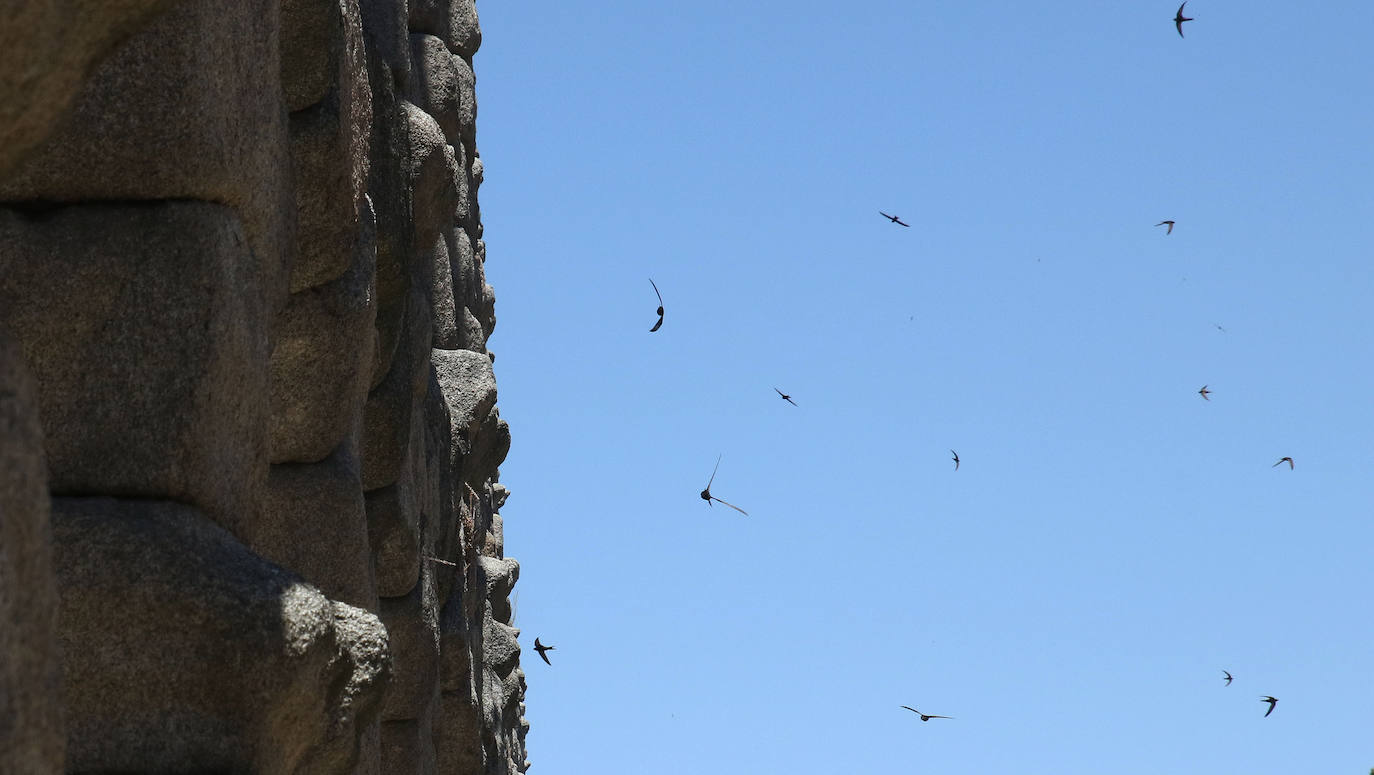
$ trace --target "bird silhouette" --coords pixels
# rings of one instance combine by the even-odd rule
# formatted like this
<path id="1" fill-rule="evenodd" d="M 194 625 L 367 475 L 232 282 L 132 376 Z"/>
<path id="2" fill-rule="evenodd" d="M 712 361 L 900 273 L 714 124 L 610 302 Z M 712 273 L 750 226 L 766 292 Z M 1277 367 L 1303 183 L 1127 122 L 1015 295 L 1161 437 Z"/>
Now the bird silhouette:
<path id="1" fill-rule="evenodd" d="M 955 451 L 951 449 L 953 457 L 952 459 L 955 465 L 956 472 L 959 468 L 960 463 L 960 459 L 958 455 Z"/>
<path id="2" fill-rule="evenodd" d="M 1287 456 L 1283 457 L 1271 467 L 1276 467 L 1282 463 L 1286 462 L 1290 465 L 1290 470 L 1294 470 L 1294 462 L 1292 458 Z"/>
<path id="3" fill-rule="evenodd" d="M 703 500 L 707 501 L 709 506 L 713 500 L 734 509 L 747 517 L 748 513 L 736 506 L 720 499 L 714 496 L 710 493 L 710 487 L 713 482 L 714 476 L 718 468 L 721 457 L 719 455 L 718 460 L 707 486 L 699 495 Z"/>
<path id="4" fill-rule="evenodd" d="M 658 320 L 650 330 L 650 332 L 656 332 L 662 326 L 664 319 L 664 310 L 662 298 L 654 282 L 650 277 L 650 281 L 655 291 L 659 301 L 659 305 L 657 309 Z"/>
<path id="5" fill-rule="evenodd" d="M 782 399 L 795 406 L 797 406 L 790 396 L 784 393 L 775 387 L 775 391 L 780 395 Z"/>
<path id="6" fill-rule="evenodd" d="M 1174 227 L 1175 221 L 1171 220 L 1165 220 L 1158 223 L 1154 226 L 1167 225 L 1166 236 L 1172 233 L 1172 228 Z"/>
<path id="7" fill-rule="evenodd" d="M 901 705 L 900 707 L 904 708 L 917 714 L 923 722 L 927 721 L 933 718 L 953 719 L 954 717 L 930 714 L 925 714 L 909 706 Z"/>
<path id="8" fill-rule="evenodd" d="M 1261 699 L 1262 702 L 1266 702 L 1269 704 L 1269 708 L 1264 715 L 1265 718 L 1272 713 L 1278 700 L 1271 696 L 1263 696 Z"/>
<path id="9" fill-rule="evenodd" d="M 1209 401 L 1209 395 L 1211 391 L 1207 389 L 1209 388 L 1205 384 L 1198 392 L 1204 399 Z"/>
<path id="10" fill-rule="evenodd" d="M 1225 678 L 1225 685 L 1227 686 L 1231 685 L 1233 678 L 1231 674 L 1228 671 L 1224 670 L 1223 671 Z"/>
<path id="11" fill-rule="evenodd" d="M 909 225 L 901 220 L 898 216 L 890 215 L 882 211 L 879 211 L 882 216 L 889 219 L 890 221 L 894 223 L 905 227 L 909 227 Z"/>
<path id="12" fill-rule="evenodd" d="M 1182 23 L 1193 20 L 1192 18 L 1183 16 L 1183 8 L 1187 5 L 1185 1 L 1179 8 L 1174 19 L 1180 37 L 1184 37 L 1182 29 Z"/>
<path id="13" fill-rule="evenodd" d="M 545 652 L 553 650 L 557 650 L 552 646 L 545 646 L 541 644 L 539 638 L 536 637 L 534 645 L 535 649 L 543 660 L 544 661 L 551 666 L 551 663 Z"/>

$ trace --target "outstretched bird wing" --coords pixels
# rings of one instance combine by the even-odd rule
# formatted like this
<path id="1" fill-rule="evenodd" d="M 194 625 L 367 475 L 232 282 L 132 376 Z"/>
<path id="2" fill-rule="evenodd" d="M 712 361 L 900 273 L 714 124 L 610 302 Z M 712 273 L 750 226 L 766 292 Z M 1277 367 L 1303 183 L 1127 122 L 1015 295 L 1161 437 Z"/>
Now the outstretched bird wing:
<path id="1" fill-rule="evenodd" d="M 650 330 L 650 332 L 656 332 L 660 328 L 664 321 L 663 301 L 660 293 L 652 279 L 650 277 L 650 281 L 655 291 L 659 301 L 658 313 L 659 319 Z"/>
<path id="2" fill-rule="evenodd" d="M 909 706 L 901 705 L 901 707 L 919 715 L 923 715 L 919 711 Z"/>
<path id="3" fill-rule="evenodd" d="M 721 503 L 737 511 L 746 516 L 749 514 L 742 509 L 719 498 L 715 496 L 711 496 L 711 499 Z"/>

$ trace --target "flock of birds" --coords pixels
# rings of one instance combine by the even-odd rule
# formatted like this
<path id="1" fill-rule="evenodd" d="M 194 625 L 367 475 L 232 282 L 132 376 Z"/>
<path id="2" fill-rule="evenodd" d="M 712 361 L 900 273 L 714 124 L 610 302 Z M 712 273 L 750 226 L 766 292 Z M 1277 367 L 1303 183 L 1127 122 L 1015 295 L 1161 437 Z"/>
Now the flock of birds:
<path id="1" fill-rule="evenodd" d="M 748 512 L 737 506 L 711 494 L 711 487 L 722 459 L 719 455 L 706 486 L 700 493 L 700 497 L 709 505 L 718 502 L 748 517 Z M 659 331 L 663 324 L 665 312 L 662 295 L 651 277 L 650 282 L 658 300 L 658 306 L 656 310 L 657 320 L 649 330 L 650 334 Z M 924 722 L 934 719 L 954 719 L 952 716 L 925 713 L 907 705 L 898 706 L 914 713 Z M 1194 20 L 1183 15 L 1186 1 L 1178 7 L 1174 20 L 1179 36 L 1183 37 L 1182 23 Z M 551 664 L 546 652 L 554 650 L 554 646 L 544 646 L 536 636 L 534 647 L 544 662 Z M 910 228 L 909 224 L 896 215 L 879 210 L 879 214 L 895 225 Z M 1270 695 L 1260 697 L 1260 702 L 1269 704 L 1263 716 L 1268 717 L 1275 709 L 1278 699 Z M 1155 226 L 1166 226 L 1166 235 L 1171 235 L 1177 221 L 1170 219 L 1159 221 Z M 798 406 L 791 396 L 775 386 L 775 391 L 781 399 L 792 405 Z M 1293 471 L 1295 462 L 1291 456 L 1283 456 L 1271 467 L 1278 467 L 1286 462 Z M 1204 400 L 1209 401 L 1212 391 L 1204 384 L 1197 392 Z M 955 472 L 959 470 L 961 460 L 957 452 L 951 448 L 952 460 Z M 1230 687 L 1234 679 L 1230 671 L 1223 670 L 1224 686 Z M 1226 331 L 1221 326 L 1217 325 L 1218 330 Z"/>

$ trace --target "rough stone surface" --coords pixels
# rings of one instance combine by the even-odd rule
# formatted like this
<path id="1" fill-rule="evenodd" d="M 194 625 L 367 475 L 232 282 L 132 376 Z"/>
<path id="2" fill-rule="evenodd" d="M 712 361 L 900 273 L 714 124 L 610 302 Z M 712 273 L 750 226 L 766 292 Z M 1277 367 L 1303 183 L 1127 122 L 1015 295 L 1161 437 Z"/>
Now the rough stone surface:
<path id="1" fill-rule="evenodd" d="M 257 511 L 267 471 L 266 448 L 267 327 L 263 288 L 234 210 L 216 204 L 171 202 L 124 205 L 75 205 L 25 213 L 0 208 L 0 326 L 16 333 L 37 382 L 53 493 L 70 495 L 100 493 L 171 499 L 198 504 L 231 531 Z"/>
<path id="2" fill-rule="evenodd" d="M 281 94 L 276 0 L 182 0 L 144 26 L 101 63 L 82 87 L 71 115 L 38 151 L 17 164 L 0 184 L 0 201 L 44 201 L 194 199 L 228 204 L 238 212 L 272 297 L 271 309 L 285 299 L 286 286 L 279 278 L 289 267 L 295 240 L 295 205 L 288 177 L 281 174 L 291 163 Z"/>
<path id="3" fill-rule="evenodd" d="M 458 145 L 464 123 L 471 125 L 475 117 L 474 79 L 471 68 L 463 59 L 452 54 L 441 40 L 431 35 L 419 34 L 410 36 L 410 44 L 416 67 L 415 77 L 411 78 L 409 99 L 430 114 L 436 120 L 449 144 Z"/>
<path id="4" fill-rule="evenodd" d="M 481 44 L 481 35 L 474 0 L 411 0 L 409 25 L 412 32 L 428 33 L 442 39 L 454 53 L 470 58 Z"/>
<path id="5" fill-rule="evenodd" d="M 397 657 L 392 686 L 387 694 L 382 713 L 383 721 L 417 718 L 421 716 L 437 683 L 440 650 L 438 617 L 439 604 L 431 573 L 422 572 L 420 581 L 405 597 L 381 599 L 380 616 L 392 638 L 392 648 Z"/>
<path id="6" fill-rule="evenodd" d="M 348 268 L 359 217 L 362 213 L 369 170 L 368 147 L 372 121 L 371 93 L 364 61 L 362 26 L 356 0 L 292 0 L 283 5 L 283 75 L 291 114 L 289 123 L 295 179 L 298 222 L 298 248 L 290 288 L 295 292 L 335 279 Z M 287 45 L 288 32 L 301 39 L 299 48 Z M 316 14 L 328 21 L 321 25 Z"/>
<path id="7" fill-rule="evenodd" d="M 498 409 L 488 341 L 495 322 L 477 194 L 485 173 L 476 144 L 473 60 L 481 36 L 472 0 L 14 0 L 0 15 L 0 500 L 0 772 L 443 773 L 490 775 L 525 771 L 524 678 L 509 599 L 519 566 L 504 557 L 499 470 L 511 437 Z"/>
<path id="8" fill-rule="evenodd" d="M 440 237 L 436 237 L 428 254 L 433 267 L 434 278 L 430 299 L 433 317 L 433 347 L 441 349 L 460 349 L 463 339 L 459 326 L 461 320 L 454 296 L 454 285 L 451 264 L 447 248 L 447 241 Z"/>
<path id="9" fill-rule="evenodd" d="M 244 530 L 243 541 L 263 557 L 313 581 L 329 598 L 376 611 L 378 595 L 370 552 L 370 543 L 355 442 L 351 438 L 321 463 L 273 465 L 270 471 L 263 519 L 254 522 Z M 329 547 L 329 551 L 320 551 L 321 546 Z"/>
<path id="10" fill-rule="evenodd" d="M 425 395 L 432 322 L 425 293 L 417 288 L 411 291 L 405 328 L 388 376 L 369 394 L 363 413 L 363 482 L 365 491 L 380 488 L 395 482 L 400 475 L 401 467 L 409 448 L 412 416 Z"/>
<path id="11" fill-rule="evenodd" d="M 43 447 L 34 387 L 18 346 L 0 330 L 0 771 L 55 774 L 63 771 L 64 735 L 59 697 L 61 669 L 56 617 L 58 602 L 52 567 L 49 505 Z"/>
<path id="12" fill-rule="evenodd" d="M 356 727 L 379 709 L 390 664 L 388 635 L 374 615 L 329 600 L 304 580 L 262 559 L 191 507 L 169 502 L 99 498 L 56 498 L 53 502 L 54 546 L 61 605 L 59 620 L 64 660 L 63 695 L 69 728 L 67 758 L 68 770 L 292 772 L 318 759 L 351 767 L 357 752 Z"/>
<path id="13" fill-rule="evenodd" d="M 97 4 L 80 0 L 13 0 L 4 6 L 4 24 L 0 26 L 0 176 L 15 162 L 28 154 L 53 131 L 57 123 L 67 114 L 78 90 L 92 68 L 121 42 L 151 18 L 169 7 L 176 0 L 106 0 Z"/>
<path id="14" fill-rule="evenodd" d="M 270 363 L 272 408 L 271 441 L 273 462 L 317 462 L 331 453 L 354 426 L 367 390 L 375 345 L 375 232 L 369 215 L 356 235 L 352 266 L 345 275 L 332 283 L 292 295 L 279 319 Z"/>

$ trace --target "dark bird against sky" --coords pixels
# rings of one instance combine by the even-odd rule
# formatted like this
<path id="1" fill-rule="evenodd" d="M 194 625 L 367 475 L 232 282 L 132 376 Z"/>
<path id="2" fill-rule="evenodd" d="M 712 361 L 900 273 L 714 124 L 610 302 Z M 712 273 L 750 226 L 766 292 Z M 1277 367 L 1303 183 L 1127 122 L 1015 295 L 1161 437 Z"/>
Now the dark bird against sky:
<path id="1" fill-rule="evenodd" d="M 537 636 L 534 645 L 535 649 L 543 660 L 544 661 L 551 666 L 551 663 L 545 652 L 555 650 L 555 647 L 551 646 L 543 646 Z"/>
<path id="2" fill-rule="evenodd" d="M 909 227 L 909 225 L 901 220 L 898 216 L 890 215 L 884 212 L 879 211 L 882 216 L 889 219 L 890 221 L 894 223 L 905 227 Z"/>
<path id="3" fill-rule="evenodd" d="M 795 406 L 797 405 L 788 394 L 785 394 L 777 388 L 775 387 L 775 391 L 780 395 L 782 399 Z"/>
<path id="4" fill-rule="evenodd" d="M 664 319 L 664 310 L 662 298 L 654 282 L 650 277 L 650 281 L 655 291 L 659 301 L 659 305 L 657 309 L 658 320 L 650 330 L 650 332 L 656 332 L 662 326 Z"/>
<path id="5" fill-rule="evenodd" d="M 1207 385 L 1204 385 L 1198 392 L 1204 399 L 1209 401 L 1209 395 L 1211 391 L 1209 390 Z"/>
<path id="6" fill-rule="evenodd" d="M 1193 20 L 1192 18 L 1183 16 L 1183 8 L 1187 5 L 1185 1 L 1179 8 L 1174 19 L 1180 37 L 1184 37 L 1182 29 L 1182 23 Z"/>
<path id="7" fill-rule="evenodd" d="M 1294 469 L 1294 460 L 1290 457 L 1287 456 L 1283 457 L 1271 467 L 1277 467 L 1283 463 L 1287 462 L 1290 467 L 1290 471 Z"/>
<path id="8" fill-rule="evenodd" d="M 936 718 L 951 719 L 954 717 L 945 716 L 941 715 L 925 714 L 909 706 L 902 705 L 901 707 L 913 712 L 917 714 L 923 722 L 928 721 L 929 719 Z"/>
<path id="9" fill-rule="evenodd" d="M 955 451 L 951 449 L 953 457 L 952 459 L 955 465 L 956 472 L 959 468 L 960 463 L 960 459 L 958 455 Z"/>
<path id="10" fill-rule="evenodd" d="M 708 502 L 708 505 L 712 505 L 711 501 L 721 502 L 723 504 L 733 509 L 748 517 L 748 513 L 736 506 L 720 499 L 714 496 L 710 493 L 710 487 L 713 482 L 715 473 L 717 472 L 721 457 L 718 455 L 718 460 L 707 486 L 700 494 L 700 497 Z"/>
<path id="11" fill-rule="evenodd" d="M 1167 225 L 1166 236 L 1172 233 L 1172 228 L 1174 227 L 1175 221 L 1171 220 L 1165 220 L 1158 223 L 1154 226 Z"/>
<path id="12" fill-rule="evenodd" d="M 1272 713 L 1278 700 L 1271 696 L 1265 696 L 1261 698 L 1261 702 L 1266 702 L 1270 705 L 1264 716 L 1265 718 Z"/>
<path id="13" fill-rule="evenodd" d="M 1227 686 L 1231 685 L 1233 678 L 1231 674 L 1227 671 L 1223 670 L 1225 678 L 1225 685 Z"/>

